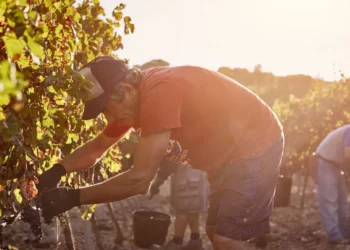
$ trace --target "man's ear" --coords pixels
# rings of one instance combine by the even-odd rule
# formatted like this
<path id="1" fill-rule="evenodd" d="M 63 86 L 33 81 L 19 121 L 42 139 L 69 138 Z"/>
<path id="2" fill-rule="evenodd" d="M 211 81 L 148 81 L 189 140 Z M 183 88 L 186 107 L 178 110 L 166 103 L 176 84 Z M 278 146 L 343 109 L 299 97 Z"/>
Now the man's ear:
<path id="1" fill-rule="evenodd" d="M 116 86 L 110 98 L 113 100 L 117 101 L 118 102 L 122 102 L 125 98 L 125 91 L 124 84 L 119 84 L 121 85 Z"/>
<path id="2" fill-rule="evenodd" d="M 117 86 L 113 93 L 113 94 L 111 97 L 112 99 L 117 101 L 118 102 L 123 102 L 125 99 L 126 95 L 133 96 L 134 96 L 136 92 L 135 88 L 131 85 L 127 83 L 122 83 L 118 86 Z"/>
<path id="3" fill-rule="evenodd" d="M 131 85 L 127 83 L 125 83 L 121 86 L 122 90 L 122 91 L 125 95 L 125 93 L 134 94 L 135 92 L 135 88 Z"/>
<path id="4" fill-rule="evenodd" d="M 136 94 L 136 89 L 131 85 L 127 83 L 123 84 L 122 88 L 122 92 L 125 99 L 126 95 L 131 96 L 129 97 L 134 97 Z"/>

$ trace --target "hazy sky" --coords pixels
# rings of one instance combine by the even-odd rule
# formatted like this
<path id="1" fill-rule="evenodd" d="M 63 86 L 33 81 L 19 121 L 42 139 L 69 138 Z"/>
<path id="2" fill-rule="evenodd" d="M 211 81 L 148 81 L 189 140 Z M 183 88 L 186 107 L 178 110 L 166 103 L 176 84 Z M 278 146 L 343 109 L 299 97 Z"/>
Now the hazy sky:
<path id="1" fill-rule="evenodd" d="M 117 54 L 121 57 L 130 59 L 131 64 L 142 64 L 153 59 L 162 59 L 167 61 L 172 65 L 199 65 L 215 70 L 222 66 L 246 68 L 252 70 L 256 64 L 261 64 L 263 71 L 269 71 L 276 75 L 297 74 L 301 73 L 330 80 L 338 78 L 340 70 L 350 77 L 350 0 L 125 0 L 126 7 L 125 14 L 130 15 L 136 27 L 134 34 L 124 38 L 124 49 Z M 108 15 L 120 1 L 100 0 Z"/>

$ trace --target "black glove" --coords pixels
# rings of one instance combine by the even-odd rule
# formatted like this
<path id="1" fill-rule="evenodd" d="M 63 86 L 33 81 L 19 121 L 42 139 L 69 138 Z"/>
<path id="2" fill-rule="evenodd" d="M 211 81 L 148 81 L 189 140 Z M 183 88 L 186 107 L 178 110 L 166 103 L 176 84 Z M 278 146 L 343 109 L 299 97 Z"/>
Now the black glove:
<path id="1" fill-rule="evenodd" d="M 63 165 L 62 165 L 58 163 L 54 164 L 52 168 L 47 171 L 46 171 L 38 177 L 39 182 L 37 186 L 38 190 L 39 193 L 43 192 L 46 190 L 48 190 L 57 187 L 57 186 L 59 183 L 62 176 L 66 174 L 66 171 Z"/>
<path id="2" fill-rule="evenodd" d="M 65 212 L 73 208 L 73 207 L 80 206 L 80 189 L 75 189 L 63 187 L 55 188 L 44 192 L 39 196 L 39 200 L 40 206 L 42 210 L 42 214 L 44 221 L 48 224 L 52 222 L 53 217 Z"/>
<path id="3" fill-rule="evenodd" d="M 160 190 L 160 185 L 157 183 L 152 183 L 151 187 L 150 188 L 150 198 L 151 198 L 155 195 L 159 194 Z"/>

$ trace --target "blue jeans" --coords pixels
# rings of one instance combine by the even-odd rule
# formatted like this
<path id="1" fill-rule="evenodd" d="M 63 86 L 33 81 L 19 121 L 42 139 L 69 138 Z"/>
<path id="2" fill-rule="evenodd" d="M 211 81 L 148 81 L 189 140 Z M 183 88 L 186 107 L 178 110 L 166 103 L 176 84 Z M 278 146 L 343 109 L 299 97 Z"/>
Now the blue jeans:
<path id="1" fill-rule="evenodd" d="M 254 238 L 266 235 L 270 232 L 269 221 L 272 212 L 275 190 L 279 172 L 284 146 L 284 138 L 282 137 L 263 153 L 251 158 L 232 161 L 227 164 L 223 168 L 217 175 L 209 177 L 210 186 L 209 207 L 206 225 L 216 227 L 216 234 L 236 240 L 245 241 Z"/>
<path id="2" fill-rule="evenodd" d="M 347 201 L 347 188 L 344 179 L 344 175 L 342 175 L 341 171 L 329 163 L 319 158 L 317 161 L 317 175 L 316 173 L 317 183 L 316 194 L 319 206 L 322 223 L 328 235 L 328 240 L 333 241 L 345 238 L 349 238 L 350 234 L 349 229 L 349 209 Z"/>

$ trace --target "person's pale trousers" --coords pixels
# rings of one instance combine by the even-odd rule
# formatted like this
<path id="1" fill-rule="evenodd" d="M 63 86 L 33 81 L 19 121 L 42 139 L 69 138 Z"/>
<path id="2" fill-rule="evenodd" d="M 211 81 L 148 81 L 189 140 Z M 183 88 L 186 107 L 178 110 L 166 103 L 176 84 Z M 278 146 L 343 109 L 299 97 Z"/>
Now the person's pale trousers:
<path id="1" fill-rule="evenodd" d="M 318 158 L 317 163 L 317 168 L 316 181 L 317 185 L 316 194 L 319 206 L 322 223 L 328 235 L 328 241 L 335 241 L 344 238 L 349 238 L 349 208 L 347 200 L 347 188 L 345 183 L 344 176 L 341 171 L 328 162 Z"/>

